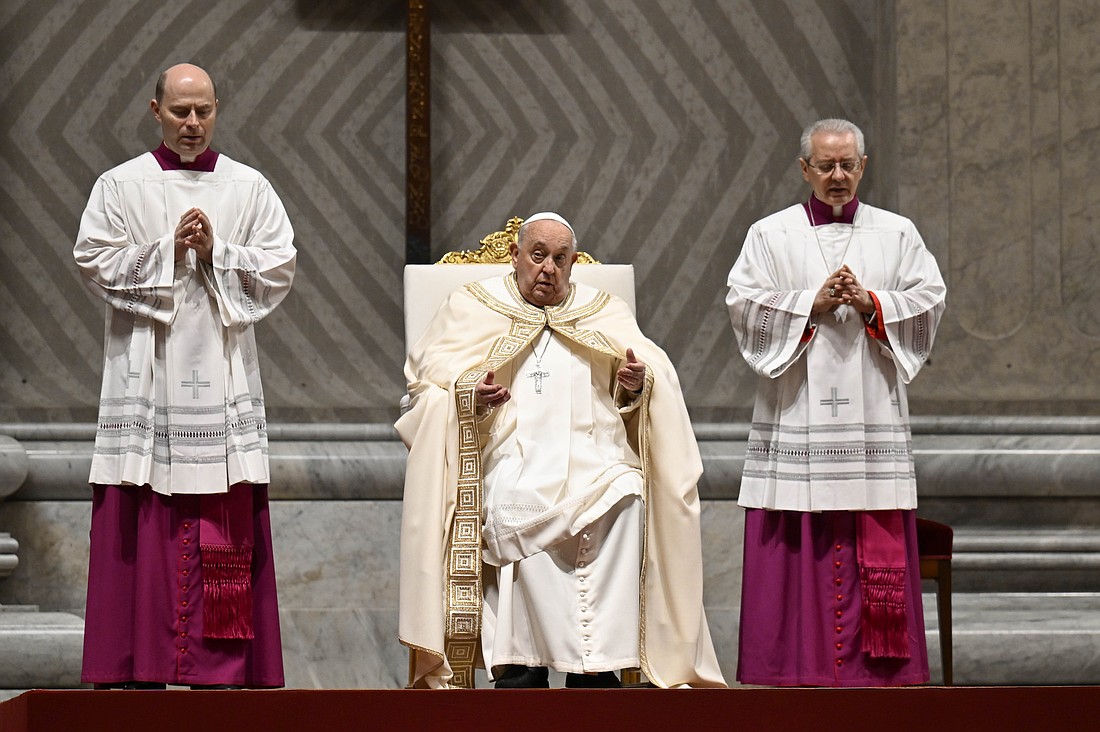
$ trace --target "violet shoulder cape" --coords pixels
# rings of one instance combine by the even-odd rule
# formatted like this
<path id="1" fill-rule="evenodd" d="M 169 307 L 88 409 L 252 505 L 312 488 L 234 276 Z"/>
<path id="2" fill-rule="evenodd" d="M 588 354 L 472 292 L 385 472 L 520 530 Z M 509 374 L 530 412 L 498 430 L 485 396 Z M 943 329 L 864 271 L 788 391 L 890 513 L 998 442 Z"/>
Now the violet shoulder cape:
<path id="1" fill-rule="evenodd" d="M 402 517 L 399 628 L 400 640 L 413 652 L 414 686 L 454 686 L 457 667 L 470 663 L 447 651 L 480 615 L 480 594 L 465 617 L 459 606 L 466 600 L 462 584 L 454 582 L 455 546 L 463 541 L 464 523 L 456 533 L 456 513 L 461 517 L 466 499 L 458 497 L 472 470 L 479 470 L 480 456 L 471 454 L 461 411 L 473 402 L 472 387 L 486 371 L 516 358 L 547 325 L 575 345 L 624 357 L 629 346 L 648 367 L 641 405 L 626 418 L 629 436 L 642 459 L 645 482 L 646 524 L 641 589 L 640 657 L 643 671 L 656 686 L 724 687 L 702 604 L 702 561 L 697 483 L 703 468 L 675 370 L 664 352 L 642 334 L 629 308 L 620 299 L 580 284 L 573 284 L 563 305 L 541 309 L 527 304 L 519 296 L 510 273 L 512 302 L 500 302 L 476 283 L 449 294 L 422 338 L 411 348 L 405 369 L 411 406 L 395 426 L 409 450 Z M 477 649 L 476 638 L 464 647 Z M 480 475 L 475 484 L 480 499 Z"/>

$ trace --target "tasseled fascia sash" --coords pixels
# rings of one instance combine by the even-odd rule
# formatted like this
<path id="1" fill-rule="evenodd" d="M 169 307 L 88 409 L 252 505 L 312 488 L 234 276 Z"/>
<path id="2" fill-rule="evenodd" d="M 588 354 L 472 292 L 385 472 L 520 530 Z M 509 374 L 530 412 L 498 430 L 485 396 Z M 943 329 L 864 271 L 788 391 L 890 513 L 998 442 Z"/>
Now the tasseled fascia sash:
<path id="1" fill-rule="evenodd" d="M 910 658 L 910 652 L 908 639 L 905 590 L 907 562 L 902 511 L 897 510 L 855 512 L 857 519 L 857 547 L 861 584 L 861 633 L 862 639 L 861 650 L 875 657 Z"/>
<path id="2" fill-rule="evenodd" d="M 202 495 L 200 502 L 200 554 L 203 583 L 203 636 L 209 638 L 232 639 L 250 639 L 254 638 L 251 576 L 253 551 L 252 490 L 250 485 L 232 486 L 229 493 Z"/>

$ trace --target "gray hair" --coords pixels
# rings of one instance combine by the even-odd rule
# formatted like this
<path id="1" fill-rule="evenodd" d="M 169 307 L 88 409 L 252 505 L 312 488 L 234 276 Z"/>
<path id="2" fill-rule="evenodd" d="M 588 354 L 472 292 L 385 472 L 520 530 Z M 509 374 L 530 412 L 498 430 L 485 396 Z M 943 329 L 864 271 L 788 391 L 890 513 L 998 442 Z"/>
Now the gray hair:
<path id="1" fill-rule="evenodd" d="M 865 155 L 864 142 L 864 135 L 858 126 L 847 120 L 836 118 L 827 118 L 816 121 L 804 130 L 801 137 L 801 158 L 808 160 L 812 153 L 812 137 L 819 133 L 853 134 L 855 138 L 856 150 L 857 157 L 861 158 Z"/>

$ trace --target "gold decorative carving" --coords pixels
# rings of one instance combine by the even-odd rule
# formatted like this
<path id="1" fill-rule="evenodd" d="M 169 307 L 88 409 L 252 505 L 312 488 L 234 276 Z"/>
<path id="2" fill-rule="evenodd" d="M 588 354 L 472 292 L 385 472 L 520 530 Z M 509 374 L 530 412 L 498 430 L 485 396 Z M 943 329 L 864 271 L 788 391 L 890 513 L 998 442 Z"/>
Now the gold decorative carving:
<path id="1" fill-rule="evenodd" d="M 509 248 L 511 244 L 515 242 L 519 229 L 523 222 L 523 218 L 513 217 L 507 221 L 504 231 L 495 231 L 479 241 L 480 247 L 476 250 L 454 251 L 446 253 L 437 263 L 442 264 L 480 264 L 511 263 L 511 257 Z M 583 252 L 578 252 L 577 264 L 600 264 L 590 255 Z"/>

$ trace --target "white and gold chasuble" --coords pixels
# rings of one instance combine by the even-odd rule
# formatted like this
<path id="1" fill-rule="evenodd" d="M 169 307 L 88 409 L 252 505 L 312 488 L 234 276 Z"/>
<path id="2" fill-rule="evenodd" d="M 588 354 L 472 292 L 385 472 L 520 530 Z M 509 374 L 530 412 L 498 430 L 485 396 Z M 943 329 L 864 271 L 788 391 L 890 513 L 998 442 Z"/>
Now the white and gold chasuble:
<path id="1" fill-rule="evenodd" d="M 578 567 L 586 540 L 592 553 L 600 542 L 638 543 L 635 537 L 577 533 L 587 526 L 604 533 L 631 525 L 631 519 L 601 522 L 600 517 L 644 506 L 644 520 L 632 519 L 644 546 L 641 568 L 629 580 L 639 586 L 638 661 L 649 679 L 659 686 L 723 686 L 702 607 L 702 575 L 697 488 L 701 462 L 674 370 L 662 350 L 643 336 L 627 306 L 617 297 L 574 283 L 562 305 L 539 309 L 522 300 L 512 274 L 463 287 L 448 297 L 405 363 L 412 408 L 395 425 L 409 449 L 402 523 L 400 638 L 414 653 L 414 686 L 472 686 L 473 666 L 482 664 L 480 638 L 484 597 L 496 591 L 496 570 L 489 570 L 487 591 L 482 562 L 495 562 L 524 571 L 520 557 L 555 559 L 545 546 L 576 553 L 568 561 Z M 488 370 L 508 375 L 515 403 L 549 397 L 551 384 L 569 379 L 567 403 L 553 404 L 569 414 L 569 423 L 540 423 L 541 409 L 529 419 L 506 404 L 492 416 L 478 415 L 472 389 Z M 621 414 L 614 376 L 629 346 L 648 367 L 643 393 Z M 537 478 L 527 506 L 511 489 L 527 470 L 522 460 L 502 455 L 501 446 L 527 451 L 550 472 Z M 542 428 L 567 432 L 560 450 L 568 465 L 539 450 Z M 525 363 L 536 347 L 543 358 L 540 369 Z M 600 442 L 588 456 L 575 449 L 587 440 Z M 534 371 L 546 371 L 537 395 Z M 566 582 L 580 584 L 576 573 L 565 572 Z M 553 331 L 552 340 L 538 344 L 545 330 Z M 578 596 L 572 584 L 565 588 L 571 601 Z"/>
<path id="2" fill-rule="evenodd" d="M 252 325 L 273 311 L 290 290 L 295 268 L 294 232 L 278 197 L 260 173 L 221 154 L 212 172 L 163 169 L 149 152 L 104 173 L 94 185 L 73 252 L 88 289 L 107 304 L 104 377 L 90 483 L 147 485 L 160 494 L 219 493 L 240 482 L 269 482 L 266 416 Z M 213 265 L 197 261 L 193 250 L 179 264 L 174 262 L 174 232 L 181 215 L 193 206 L 204 210 L 214 230 Z"/>
<path id="3" fill-rule="evenodd" d="M 643 482 L 640 458 L 630 445 L 622 414 L 637 406 L 619 407 L 615 401 L 615 373 L 621 360 L 615 355 L 570 346 L 571 342 L 547 329 L 521 355 L 496 371 L 495 381 L 510 388 L 512 399 L 479 424 L 483 433 L 484 561 L 496 569 L 486 580 L 482 646 L 486 667 L 514 664 L 549 667 L 568 672 L 605 671 L 638 666 L 638 581 L 641 557 L 641 525 Z M 504 279 L 481 283 L 496 300 L 508 297 Z M 616 517 L 625 510 L 624 526 L 616 526 Z"/>

